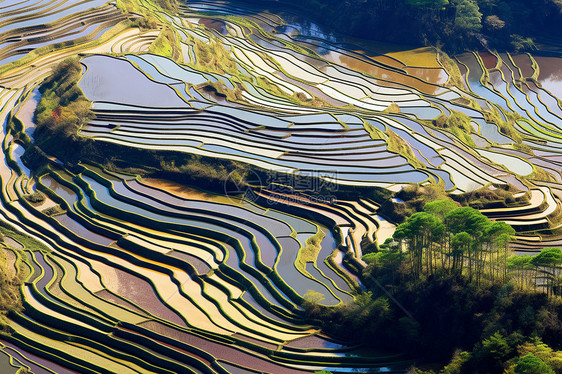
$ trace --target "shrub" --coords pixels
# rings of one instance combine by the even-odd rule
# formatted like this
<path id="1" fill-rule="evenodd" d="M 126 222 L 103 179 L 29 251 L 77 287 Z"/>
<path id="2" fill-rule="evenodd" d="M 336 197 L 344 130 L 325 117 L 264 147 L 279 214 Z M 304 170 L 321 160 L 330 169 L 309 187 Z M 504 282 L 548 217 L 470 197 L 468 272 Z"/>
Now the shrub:
<path id="1" fill-rule="evenodd" d="M 517 374 L 554 374 L 554 371 L 543 361 L 534 355 L 530 353 L 525 356 L 519 359 L 514 371 Z"/>
<path id="2" fill-rule="evenodd" d="M 63 214 L 65 213 L 65 210 L 60 207 L 60 205 L 57 205 L 46 209 L 41 212 L 49 216 L 53 216 Z"/>
<path id="3" fill-rule="evenodd" d="M 32 194 L 24 195 L 23 197 L 28 201 L 35 204 L 43 202 L 45 199 L 45 197 L 41 192 L 37 191 Z"/>

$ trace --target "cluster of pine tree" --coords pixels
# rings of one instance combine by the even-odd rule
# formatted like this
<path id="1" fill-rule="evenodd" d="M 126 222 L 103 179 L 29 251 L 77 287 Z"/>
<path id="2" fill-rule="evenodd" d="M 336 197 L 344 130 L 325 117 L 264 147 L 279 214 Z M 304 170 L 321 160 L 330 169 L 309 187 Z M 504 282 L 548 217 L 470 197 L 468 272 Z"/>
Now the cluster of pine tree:
<path id="1" fill-rule="evenodd" d="M 356 296 L 354 302 L 332 307 L 322 307 L 313 294 L 303 303 L 311 321 L 320 324 L 328 333 L 343 339 L 353 339 L 378 348 L 391 348 L 408 353 L 418 367 L 412 373 L 539 373 L 562 373 L 562 325 L 561 280 L 562 252 L 559 248 L 547 248 L 533 256 L 523 256 L 511 253 L 509 246 L 515 230 L 505 222 L 491 221 L 477 210 L 470 207 L 460 207 L 455 201 L 444 199 L 428 203 L 398 226 L 393 236 L 378 250 L 362 257 L 369 265 L 362 271 L 362 280 L 367 289 Z"/>
<path id="2" fill-rule="evenodd" d="M 509 240 L 515 232 L 512 227 L 501 221 L 492 222 L 476 209 L 469 207 L 460 207 L 454 202 L 450 200 L 439 200 L 426 204 L 423 211 L 414 214 L 397 227 L 392 239 L 386 243 L 387 247 L 392 246 L 396 249 L 406 248 L 413 276 L 418 278 L 424 275 L 432 275 L 438 272 L 443 272 L 461 274 L 465 271 L 470 281 L 475 280 L 479 284 L 483 277 L 487 277 L 492 281 L 498 278 L 505 279 L 506 275 Z"/>

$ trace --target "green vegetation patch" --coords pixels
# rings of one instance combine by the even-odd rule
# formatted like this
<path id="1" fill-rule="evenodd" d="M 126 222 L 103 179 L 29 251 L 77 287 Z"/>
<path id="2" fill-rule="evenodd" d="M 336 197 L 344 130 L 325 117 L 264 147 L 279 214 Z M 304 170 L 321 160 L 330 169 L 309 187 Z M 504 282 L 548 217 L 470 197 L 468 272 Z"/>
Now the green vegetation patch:
<path id="1" fill-rule="evenodd" d="M 443 114 L 432 120 L 429 124 L 435 127 L 449 131 L 465 144 L 471 146 L 475 146 L 474 142 L 470 136 L 472 132 L 471 118 L 465 114 L 457 111 L 451 111 L 451 115 L 447 116 Z"/>
<path id="2" fill-rule="evenodd" d="M 421 374 L 448 373 L 562 373 L 562 327 L 559 322 L 562 314 L 562 279 L 558 275 L 562 265 L 562 249 L 548 248 L 533 256 L 510 255 L 508 244 L 515 230 L 503 222 L 491 222 L 477 210 L 469 207 L 460 207 L 452 200 L 437 200 L 425 205 L 422 211 L 410 216 L 381 247 L 380 251 L 363 256 L 369 264 L 362 272 L 362 279 L 367 288 L 352 304 L 328 308 L 319 305 L 309 298 L 304 303 L 308 316 L 332 336 L 358 336 L 367 344 L 380 348 L 392 348 L 407 352 L 415 358 L 420 366 L 408 372 Z M 473 192 L 491 199 L 504 195 L 509 197 L 512 191 L 510 187 L 497 192 Z M 471 196 L 463 196 L 462 200 L 470 200 Z"/>
<path id="3" fill-rule="evenodd" d="M 225 98 L 231 101 L 243 101 L 245 100 L 242 94 L 243 91 L 240 85 L 236 83 L 234 89 L 228 88 L 221 79 L 220 79 L 215 82 L 208 81 L 207 83 L 204 83 L 199 86 L 198 89 L 204 92 L 209 93 L 215 95 L 219 97 Z"/>
<path id="4" fill-rule="evenodd" d="M 31 143 L 31 139 L 27 133 L 25 133 L 25 127 L 21 120 L 16 117 L 10 113 L 8 116 L 7 127 L 9 133 L 13 135 L 14 139 L 13 140 L 26 146 Z M 10 152 L 6 153 L 7 160 L 11 167 L 16 168 L 14 169 L 19 170 L 19 165 L 13 160 Z"/>
<path id="5" fill-rule="evenodd" d="M 116 4 L 118 8 L 122 11 L 126 13 L 133 13 L 137 14 L 146 15 L 154 12 L 155 10 L 165 12 L 172 13 L 176 13 L 179 8 L 179 3 L 175 0 L 116 0 Z M 150 7 L 153 10 L 149 10 Z"/>
<path id="6" fill-rule="evenodd" d="M 21 256 L 24 256 L 23 252 L 15 250 L 14 253 L 17 257 L 15 264 L 16 270 L 16 274 L 12 276 L 7 267 L 15 265 L 7 262 L 6 250 L 3 245 L 0 245 L 0 335 L 10 333 L 10 330 L 6 316 L 10 311 L 20 311 L 23 309 L 20 291 L 20 287 L 23 283 L 25 277 L 23 264 L 21 260 Z"/>
<path id="7" fill-rule="evenodd" d="M 437 200 L 449 199 L 448 195 L 442 185 L 435 185 L 431 184 L 426 186 L 412 185 L 406 186 L 394 196 L 402 201 L 400 202 L 393 202 L 390 198 L 382 202 L 379 213 L 392 221 L 400 223 L 413 214 L 422 210 L 426 204 Z"/>
<path id="8" fill-rule="evenodd" d="M 226 50 L 219 39 L 210 35 L 208 44 L 196 38 L 192 38 L 193 46 L 196 57 L 196 62 L 192 65 L 197 71 L 213 73 L 226 74 L 234 76 L 238 76 L 242 75 L 237 68 L 235 60 L 230 56 L 230 52 Z"/>
<path id="9" fill-rule="evenodd" d="M 497 109 L 494 107 L 493 111 L 485 110 L 482 111 L 484 117 L 487 122 L 496 124 L 500 132 L 506 136 L 512 139 L 516 144 L 521 144 L 523 139 L 520 133 L 516 130 L 514 126 L 517 120 L 524 118 L 516 113 L 512 112 L 505 113 L 507 121 L 503 121 Z"/>
<path id="10" fill-rule="evenodd" d="M 400 113 L 401 111 L 400 107 L 393 101 L 388 107 L 383 110 L 383 113 L 394 114 Z"/>
<path id="11" fill-rule="evenodd" d="M 175 30 L 171 26 L 167 25 L 160 31 L 158 36 L 149 47 L 149 52 L 155 54 L 166 57 L 172 59 L 177 62 L 182 62 L 182 52 L 180 40 L 179 36 Z"/>
<path id="12" fill-rule="evenodd" d="M 440 64 L 441 64 L 448 75 L 448 79 L 444 86 L 449 87 L 455 86 L 462 89 L 464 86 L 462 78 L 462 75 L 458 66 L 446 53 L 442 51 L 438 51 L 437 58 Z"/>
<path id="13" fill-rule="evenodd" d="M 401 137 L 394 132 L 388 127 L 385 132 L 387 136 L 387 149 L 391 152 L 397 153 L 401 155 L 407 159 L 409 164 L 417 168 L 425 168 L 425 165 L 421 161 L 416 158 L 410 145 Z"/>
<path id="14" fill-rule="evenodd" d="M 26 200 L 33 204 L 38 204 L 43 202 L 44 200 L 45 202 L 45 196 L 40 192 L 38 191 L 34 192 L 34 193 L 22 196 L 26 199 Z"/>
<path id="15" fill-rule="evenodd" d="M 384 140 L 387 144 L 387 150 L 391 152 L 396 153 L 406 158 L 409 164 L 417 168 L 424 168 L 426 167 L 421 161 L 416 158 L 410 145 L 387 126 L 386 130 L 384 132 L 372 125 L 364 121 L 364 126 L 366 130 L 374 140 Z M 389 113 L 399 113 L 400 109 L 393 101 L 384 112 Z"/>
<path id="16" fill-rule="evenodd" d="M 309 238 L 305 242 L 306 246 L 301 248 L 298 253 L 295 265 L 299 271 L 306 274 L 306 264 L 310 262 L 312 263 L 316 263 L 318 255 L 322 248 L 321 243 L 325 236 L 324 231 L 319 229 L 317 233 Z"/>
<path id="17" fill-rule="evenodd" d="M 42 213 L 46 215 L 51 217 L 57 215 L 63 214 L 67 212 L 59 205 L 54 205 L 56 206 L 50 207 L 48 208 L 43 210 Z"/>
<path id="18" fill-rule="evenodd" d="M 402 201 L 394 202 L 388 198 L 382 202 L 379 213 L 393 221 L 398 223 L 402 222 L 413 214 L 424 210 L 427 205 L 438 200 L 448 200 L 458 206 L 467 206 L 478 209 L 510 208 L 528 205 L 530 196 L 528 192 L 516 197 L 514 196 L 522 191 L 509 184 L 488 184 L 478 189 L 470 192 L 459 194 L 448 194 L 441 185 L 428 185 L 424 186 L 414 185 L 408 185 L 394 195 Z"/>
<path id="19" fill-rule="evenodd" d="M 279 88 L 279 86 L 266 77 L 261 76 L 251 77 L 241 73 L 235 59 L 231 56 L 231 52 L 227 50 L 219 39 L 209 34 L 209 41 L 205 42 L 193 37 L 191 39 L 196 57 L 196 61 L 191 63 L 191 66 L 198 71 L 210 73 L 216 73 L 233 77 L 234 84 L 238 85 L 232 90 L 228 89 L 223 83 L 215 84 L 209 82 L 203 86 L 210 86 L 218 92 L 224 95 L 231 100 L 242 100 L 242 82 L 247 82 L 264 90 L 277 97 L 282 98 L 299 105 L 318 107 L 326 106 L 326 104 L 321 98 L 314 96 L 308 100 L 303 93 L 299 92 L 291 95 Z"/>
<path id="20" fill-rule="evenodd" d="M 503 185 L 494 185 L 490 184 L 473 191 L 455 195 L 451 195 L 452 199 L 458 202 L 463 206 L 469 206 L 478 209 L 483 209 L 502 208 L 522 206 L 529 204 L 530 195 L 527 193 L 517 197 L 513 196 L 521 191 L 512 186 L 507 184 Z"/>
<path id="21" fill-rule="evenodd" d="M 31 251 L 35 251 L 50 252 L 50 250 L 47 246 L 35 239 L 16 230 L 15 228 L 3 221 L 0 221 L 0 236 L 3 242 L 3 236 L 8 236 L 23 245 L 24 249 Z"/>
<path id="22" fill-rule="evenodd" d="M 35 113 L 35 121 L 37 125 L 37 134 L 36 139 L 42 139 L 37 145 L 42 146 L 47 145 L 51 148 L 66 148 L 68 143 L 80 141 L 81 137 L 78 134 L 79 129 L 95 117 L 90 109 L 92 104 L 84 95 L 78 84 L 82 71 L 82 66 L 77 59 L 68 59 L 59 64 L 54 70 L 52 75 L 44 81 L 39 90 L 42 95 Z M 50 136 L 40 136 L 44 132 L 48 132 Z"/>

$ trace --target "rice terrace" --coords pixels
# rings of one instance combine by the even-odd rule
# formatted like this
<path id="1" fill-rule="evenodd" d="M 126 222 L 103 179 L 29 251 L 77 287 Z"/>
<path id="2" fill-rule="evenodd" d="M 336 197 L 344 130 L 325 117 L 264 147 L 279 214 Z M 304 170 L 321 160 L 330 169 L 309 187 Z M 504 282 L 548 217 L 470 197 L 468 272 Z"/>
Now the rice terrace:
<path id="1" fill-rule="evenodd" d="M 449 373 L 562 373 L 562 17 L 561 0 L 267 0 L 261 1 L 157 0 L 0 0 L 0 119 L 3 125 L 0 208 L 0 373 Z"/>

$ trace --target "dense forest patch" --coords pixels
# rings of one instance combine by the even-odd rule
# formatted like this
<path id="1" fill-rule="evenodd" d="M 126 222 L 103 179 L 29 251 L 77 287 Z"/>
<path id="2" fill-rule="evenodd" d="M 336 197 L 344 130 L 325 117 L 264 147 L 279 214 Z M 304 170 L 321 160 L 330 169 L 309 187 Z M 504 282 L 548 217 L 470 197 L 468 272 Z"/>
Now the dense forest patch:
<path id="1" fill-rule="evenodd" d="M 427 371 L 412 369 L 415 373 L 434 373 L 436 361 L 441 373 L 495 373 L 504 371 L 510 373 L 562 373 L 560 362 L 562 343 L 562 323 L 561 283 L 556 273 L 562 264 L 562 251 L 558 248 L 548 248 L 533 256 L 510 255 L 508 248 L 509 239 L 515 231 L 503 222 L 491 222 L 477 210 L 469 207 L 458 207 L 452 200 L 438 200 L 425 205 L 423 211 L 414 214 L 397 228 L 392 238 L 386 241 L 378 252 L 367 254 L 362 258 L 370 264 L 362 271 L 362 280 L 368 289 L 352 302 L 333 308 L 320 307 L 311 296 L 304 304 L 310 318 L 328 332 L 338 337 L 357 336 L 367 345 L 404 350 L 417 360 L 420 367 L 433 368 Z M 453 356 L 448 366 L 444 364 Z"/>

